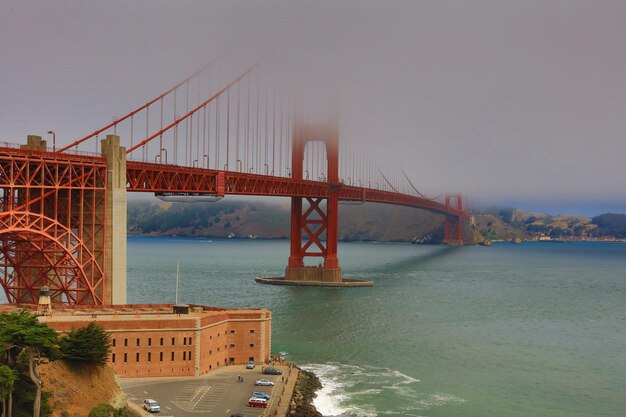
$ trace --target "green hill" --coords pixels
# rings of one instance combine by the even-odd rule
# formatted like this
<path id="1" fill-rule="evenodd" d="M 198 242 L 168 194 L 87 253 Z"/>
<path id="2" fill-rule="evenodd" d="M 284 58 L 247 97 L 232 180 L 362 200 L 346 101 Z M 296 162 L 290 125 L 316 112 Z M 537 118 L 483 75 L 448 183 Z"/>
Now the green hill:
<path id="1" fill-rule="evenodd" d="M 130 234 L 158 235 L 196 237 L 225 237 L 230 236 L 244 238 L 253 235 L 260 238 L 290 238 L 290 211 L 289 206 L 264 202 L 246 202 L 226 199 L 215 203 L 195 203 L 129 202 L 128 209 L 128 230 Z M 339 240 L 352 241 L 441 242 L 443 235 L 443 217 L 426 211 L 405 207 L 376 204 L 363 204 L 361 205 L 340 205 L 339 214 L 340 223 Z M 471 243 L 474 239 L 468 229 L 466 240 Z"/>

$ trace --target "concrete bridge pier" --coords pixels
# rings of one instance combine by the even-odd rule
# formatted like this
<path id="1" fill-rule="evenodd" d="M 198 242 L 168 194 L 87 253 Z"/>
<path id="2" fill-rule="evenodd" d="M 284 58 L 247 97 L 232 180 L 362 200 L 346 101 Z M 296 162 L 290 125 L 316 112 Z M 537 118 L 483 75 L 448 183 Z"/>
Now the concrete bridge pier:
<path id="1" fill-rule="evenodd" d="M 115 135 L 108 135 L 101 142 L 101 152 L 106 161 L 107 169 L 107 181 L 105 195 L 106 206 L 105 213 L 105 258 L 104 263 L 105 277 L 104 296 L 105 304 L 126 304 L 127 278 L 127 261 L 126 257 L 127 243 L 127 202 L 126 179 L 126 149 L 120 145 L 120 137 Z"/>

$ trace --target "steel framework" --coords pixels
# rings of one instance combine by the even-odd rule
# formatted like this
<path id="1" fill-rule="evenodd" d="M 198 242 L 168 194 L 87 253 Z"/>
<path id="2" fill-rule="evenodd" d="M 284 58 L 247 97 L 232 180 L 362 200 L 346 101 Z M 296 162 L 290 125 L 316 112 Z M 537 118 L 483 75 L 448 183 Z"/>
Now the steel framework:
<path id="1" fill-rule="evenodd" d="M 104 294 L 105 212 L 106 166 L 100 158 L 81 157 L 26 150 L 3 149 L 0 155 L 0 281 L 10 303 L 37 303 L 40 287 L 49 286 L 52 299 L 55 303 L 84 304 L 102 304 Z"/>

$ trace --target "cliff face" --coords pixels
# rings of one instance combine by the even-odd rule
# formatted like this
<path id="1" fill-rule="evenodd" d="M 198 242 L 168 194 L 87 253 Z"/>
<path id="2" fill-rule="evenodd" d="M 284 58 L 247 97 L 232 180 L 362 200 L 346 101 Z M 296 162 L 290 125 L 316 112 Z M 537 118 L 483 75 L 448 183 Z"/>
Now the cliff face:
<path id="1" fill-rule="evenodd" d="M 99 403 L 109 403 L 118 407 L 126 404 L 121 391 L 115 379 L 115 374 L 110 367 L 73 369 L 68 368 L 63 361 L 59 360 L 39 366 L 44 382 L 44 390 L 53 393 L 49 402 L 53 409 L 52 417 L 85 417 L 93 407 Z"/>

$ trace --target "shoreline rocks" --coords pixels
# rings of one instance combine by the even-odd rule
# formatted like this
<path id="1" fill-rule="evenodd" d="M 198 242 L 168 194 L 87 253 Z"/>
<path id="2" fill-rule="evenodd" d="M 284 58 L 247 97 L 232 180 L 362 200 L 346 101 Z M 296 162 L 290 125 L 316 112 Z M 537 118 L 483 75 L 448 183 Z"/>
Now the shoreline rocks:
<path id="1" fill-rule="evenodd" d="M 323 417 L 323 415 L 316 410 L 312 403 L 312 402 L 316 395 L 316 391 L 322 387 L 321 383 L 314 373 L 300 369 L 299 367 L 299 374 L 295 385 L 289 410 L 288 415 L 295 417 Z"/>

